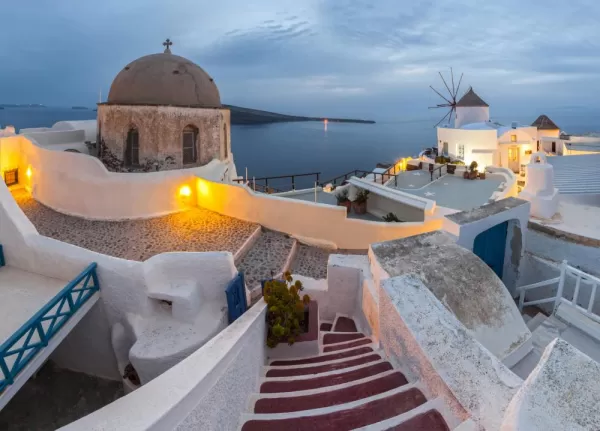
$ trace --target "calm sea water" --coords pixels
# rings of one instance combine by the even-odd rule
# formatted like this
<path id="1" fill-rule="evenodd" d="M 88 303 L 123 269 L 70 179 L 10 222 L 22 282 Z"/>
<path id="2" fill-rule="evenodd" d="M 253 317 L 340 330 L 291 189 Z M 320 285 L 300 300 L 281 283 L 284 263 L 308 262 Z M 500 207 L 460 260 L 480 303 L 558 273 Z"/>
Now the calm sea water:
<path id="1" fill-rule="evenodd" d="M 258 177 L 320 172 L 322 181 L 356 169 L 371 170 L 378 162 L 391 162 L 401 157 L 414 156 L 423 148 L 436 143 L 436 132 L 430 119 L 403 122 L 367 124 L 350 124 L 330 123 L 326 130 L 323 123 L 316 122 L 285 123 L 245 126 L 232 126 L 232 148 L 239 174 L 244 175 L 246 167 L 250 176 Z M 96 112 L 89 110 L 76 110 L 61 108 L 6 108 L 0 111 L 0 126 L 13 125 L 18 129 L 29 127 L 49 127 L 57 121 L 70 120 L 96 119 Z M 596 115 L 589 115 L 556 113 L 549 116 L 564 129 L 571 133 L 583 133 L 599 130 Z M 536 118 L 494 118 L 506 124 L 516 120 L 524 124 Z M 307 186 L 312 179 L 307 178 L 303 185 Z M 274 181 L 270 185 L 277 187 L 278 183 Z"/>

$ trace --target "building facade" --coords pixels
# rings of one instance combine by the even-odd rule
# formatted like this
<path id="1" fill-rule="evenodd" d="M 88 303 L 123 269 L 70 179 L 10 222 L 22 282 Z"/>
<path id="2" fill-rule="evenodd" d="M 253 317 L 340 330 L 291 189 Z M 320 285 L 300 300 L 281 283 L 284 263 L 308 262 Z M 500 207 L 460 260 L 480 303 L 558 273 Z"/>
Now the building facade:
<path id="1" fill-rule="evenodd" d="M 189 60 L 172 54 L 168 46 L 164 53 L 142 57 L 125 66 L 112 83 L 107 102 L 98 104 L 98 135 L 99 157 L 109 170 L 123 172 L 146 172 L 163 170 L 192 168 L 205 165 L 214 159 L 227 160 L 230 155 L 230 110 L 222 108 L 218 89 L 213 80 L 204 70 Z"/>

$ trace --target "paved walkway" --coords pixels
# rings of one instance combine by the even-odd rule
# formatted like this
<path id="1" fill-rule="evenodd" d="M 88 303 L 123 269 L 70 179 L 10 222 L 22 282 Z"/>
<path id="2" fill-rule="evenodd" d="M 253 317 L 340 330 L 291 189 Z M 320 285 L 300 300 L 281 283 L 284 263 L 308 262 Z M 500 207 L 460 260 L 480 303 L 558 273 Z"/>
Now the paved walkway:
<path id="1" fill-rule="evenodd" d="M 82 247 L 93 251 L 121 258 L 142 261 L 159 253 L 175 251 L 228 251 L 235 253 L 255 230 L 258 225 L 218 214 L 204 209 L 198 208 L 166 216 L 143 220 L 121 221 L 93 221 L 61 214 L 35 201 L 24 189 L 13 191 L 15 200 L 37 229 L 40 234 Z"/>
<path id="2" fill-rule="evenodd" d="M 344 250 L 340 249 L 336 250 L 328 250 L 304 245 L 300 245 L 299 247 L 291 269 L 292 274 L 296 274 L 317 279 L 327 279 L 327 263 L 330 254 L 361 254 L 366 255 L 368 250 Z"/>

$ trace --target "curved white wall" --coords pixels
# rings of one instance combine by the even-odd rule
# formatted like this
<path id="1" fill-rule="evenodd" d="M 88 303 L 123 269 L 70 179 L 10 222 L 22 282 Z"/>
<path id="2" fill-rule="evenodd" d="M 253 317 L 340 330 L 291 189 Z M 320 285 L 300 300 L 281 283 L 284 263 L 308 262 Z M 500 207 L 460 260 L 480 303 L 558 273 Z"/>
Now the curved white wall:
<path id="1" fill-rule="evenodd" d="M 456 112 L 455 127 L 458 128 L 466 124 L 485 122 L 489 121 L 490 118 L 489 113 L 489 107 L 485 107 L 457 107 Z"/>
<path id="2" fill-rule="evenodd" d="M 252 192 L 248 187 L 235 184 L 216 183 L 203 178 L 197 178 L 197 189 L 198 205 L 221 214 L 260 224 L 264 227 L 298 237 L 318 240 L 335 244 L 338 248 L 349 249 L 367 249 L 371 243 L 410 236 L 441 229 L 444 217 L 432 217 L 423 222 L 393 223 L 375 222 L 348 218 L 344 207 L 308 202 Z"/>
<path id="3" fill-rule="evenodd" d="M 19 166 L 20 182 L 31 190 L 33 197 L 43 204 L 59 212 L 89 219 L 108 220 L 116 220 L 154 217 L 180 211 L 195 205 L 195 175 L 201 175 L 216 181 L 221 181 L 228 178 L 233 162 L 222 162 L 215 160 L 204 166 L 198 168 L 179 170 L 143 173 L 121 173 L 109 172 L 97 158 L 88 155 L 59 151 L 52 151 L 37 145 L 33 138 L 52 139 L 53 134 L 77 133 L 82 136 L 83 132 L 79 130 L 74 132 L 54 132 L 13 137 L 0 139 L 1 170 Z M 188 185 L 193 195 L 188 197 L 180 196 L 179 191 L 183 185 Z M 25 172 L 31 167 L 31 177 L 27 179 Z"/>

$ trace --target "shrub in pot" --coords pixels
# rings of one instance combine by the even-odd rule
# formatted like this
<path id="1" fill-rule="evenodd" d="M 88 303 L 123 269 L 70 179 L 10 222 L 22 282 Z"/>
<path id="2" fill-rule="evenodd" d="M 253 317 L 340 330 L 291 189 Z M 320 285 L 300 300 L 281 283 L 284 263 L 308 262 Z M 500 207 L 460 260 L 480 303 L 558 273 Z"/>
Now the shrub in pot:
<path id="1" fill-rule="evenodd" d="M 447 167 L 447 173 L 450 174 L 454 174 L 456 169 L 456 165 L 452 164 L 448 164 Z"/>
<path id="2" fill-rule="evenodd" d="M 472 161 L 469 167 L 469 178 L 472 179 L 472 180 L 477 178 L 478 172 L 477 170 L 478 164 L 476 161 Z"/>
<path id="3" fill-rule="evenodd" d="M 352 204 L 353 209 L 356 214 L 365 214 L 367 211 L 367 203 L 369 191 L 364 189 L 359 189 L 356 194 L 356 196 Z"/>
<path id="4" fill-rule="evenodd" d="M 264 299 L 267 304 L 267 346 L 271 348 L 275 347 L 281 342 L 285 342 L 289 345 L 293 345 L 297 337 L 302 333 L 305 321 L 305 309 L 310 301 L 309 295 L 304 295 L 300 298 L 300 293 L 303 289 L 302 283 L 298 280 L 294 282 L 289 271 L 284 274 L 284 280 L 270 280 L 264 283 Z"/>
<path id="5" fill-rule="evenodd" d="M 383 217 L 384 221 L 389 222 L 401 222 L 398 218 L 394 213 L 390 212 Z"/>
<path id="6" fill-rule="evenodd" d="M 338 206 L 345 206 L 347 210 L 347 213 L 349 213 L 351 208 L 351 202 L 349 199 L 349 194 L 348 189 L 345 189 L 335 194 Z"/>

